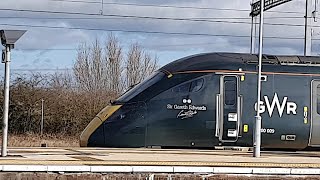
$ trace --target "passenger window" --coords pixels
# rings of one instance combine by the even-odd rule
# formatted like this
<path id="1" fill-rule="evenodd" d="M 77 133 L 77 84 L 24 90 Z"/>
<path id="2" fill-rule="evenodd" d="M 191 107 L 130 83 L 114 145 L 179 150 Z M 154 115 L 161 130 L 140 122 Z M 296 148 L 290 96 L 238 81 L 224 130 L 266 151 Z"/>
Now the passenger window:
<path id="1" fill-rule="evenodd" d="M 317 88 L 317 113 L 320 114 L 320 85 L 318 85 Z"/>
<path id="2" fill-rule="evenodd" d="M 187 84 L 183 84 L 178 86 L 174 88 L 173 87 L 173 92 L 181 93 L 185 93 L 189 92 L 190 86 L 191 83 L 185 83 Z"/>
<path id="3" fill-rule="evenodd" d="M 225 105 L 235 105 L 236 101 L 237 92 L 236 83 L 233 81 L 225 81 Z"/>
<path id="4" fill-rule="evenodd" d="M 200 90 L 202 88 L 204 80 L 203 79 L 199 79 L 194 81 L 193 81 L 191 85 L 190 92 L 196 92 Z"/>

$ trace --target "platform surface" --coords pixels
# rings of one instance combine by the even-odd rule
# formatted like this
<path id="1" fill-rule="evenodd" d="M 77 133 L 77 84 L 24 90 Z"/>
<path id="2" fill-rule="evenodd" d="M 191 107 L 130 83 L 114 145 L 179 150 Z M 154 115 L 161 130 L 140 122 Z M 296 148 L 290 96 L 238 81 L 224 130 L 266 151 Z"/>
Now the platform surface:
<path id="1" fill-rule="evenodd" d="M 167 150 L 159 149 L 149 149 L 139 148 L 135 149 L 87 148 L 9 148 L 7 157 L 0 157 L 0 165 L 80 165 L 95 166 L 99 165 L 108 166 L 183 166 L 220 167 L 237 167 L 290 168 L 320 168 L 320 152 L 314 151 L 297 151 L 293 152 L 277 151 L 262 151 L 260 159 L 252 157 L 252 152 L 235 151 L 227 150 L 185 150 L 171 149 Z"/>

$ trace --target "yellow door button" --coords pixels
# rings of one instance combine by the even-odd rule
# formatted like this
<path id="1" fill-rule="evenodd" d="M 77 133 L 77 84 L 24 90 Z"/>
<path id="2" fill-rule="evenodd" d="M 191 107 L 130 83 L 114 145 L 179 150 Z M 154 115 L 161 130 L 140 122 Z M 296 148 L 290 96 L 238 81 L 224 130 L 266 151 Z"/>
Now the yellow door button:
<path id="1" fill-rule="evenodd" d="M 243 130 L 243 132 L 247 133 L 248 131 L 248 125 L 244 125 Z"/>

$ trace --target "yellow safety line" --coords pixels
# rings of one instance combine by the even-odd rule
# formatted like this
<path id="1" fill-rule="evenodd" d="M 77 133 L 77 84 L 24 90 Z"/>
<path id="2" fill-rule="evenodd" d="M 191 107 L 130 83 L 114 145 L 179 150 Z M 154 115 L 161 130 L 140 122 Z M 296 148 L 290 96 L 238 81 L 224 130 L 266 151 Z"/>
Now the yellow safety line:
<path id="1" fill-rule="evenodd" d="M 11 164 L 18 165 L 137 165 L 142 166 L 140 165 L 155 166 L 201 166 L 224 167 L 266 167 L 289 168 L 320 168 L 320 164 L 304 163 L 306 164 L 300 163 L 302 164 L 292 163 L 254 163 L 220 162 L 222 163 L 216 162 L 181 162 L 159 161 L 81 161 L 73 160 L 69 161 L 57 160 L 45 161 L 47 160 L 0 160 L 0 165 L 13 165 Z"/>

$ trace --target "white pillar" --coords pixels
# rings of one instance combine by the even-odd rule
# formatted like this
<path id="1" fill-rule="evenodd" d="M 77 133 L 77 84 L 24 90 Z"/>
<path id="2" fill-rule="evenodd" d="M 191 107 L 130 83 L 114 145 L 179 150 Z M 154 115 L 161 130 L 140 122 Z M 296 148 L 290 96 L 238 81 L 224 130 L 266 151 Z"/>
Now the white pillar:
<path id="1" fill-rule="evenodd" d="M 254 152 L 253 156 L 256 157 L 260 157 L 261 141 L 261 117 L 260 113 L 261 89 L 261 75 L 262 67 L 263 39 L 263 33 L 264 13 L 264 0 L 261 0 L 260 15 L 260 26 L 259 31 L 260 29 L 259 36 L 259 62 L 258 79 L 257 83 L 258 81 L 257 96 L 258 94 L 257 101 L 257 114 L 255 118 L 255 123 L 254 136 L 253 142 L 254 140 L 253 149 L 254 147 Z"/>
<path id="2" fill-rule="evenodd" d="M 10 67 L 11 53 L 10 55 L 11 49 L 11 45 L 7 45 L 6 48 L 5 70 L 5 74 L 4 91 L 4 99 L 3 122 L 2 132 L 3 136 L 2 143 L 2 147 L 1 156 L 6 158 L 7 154 L 8 134 L 8 123 L 9 105 L 9 95 L 10 71 Z"/>
<path id="3" fill-rule="evenodd" d="M 305 31 L 304 48 L 304 55 L 307 56 L 311 56 L 312 41 L 311 40 L 311 31 L 312 15 L 311 8 L 313 5 L 313 3 L 312 2 L 308 2 L 311 0 L 306 0 L 305 13 Z"/>
<path id="4" fill-rule="evenodd" d="M 253 54 L 255 53 L 255 34 L 256 36 L 255 31 L 255 26 L 256 28 L 255 21 L 255 17 L 252 16 L 251 19 L 252 17 L 251 26 L 251 44 L 250 53 Z"/>

